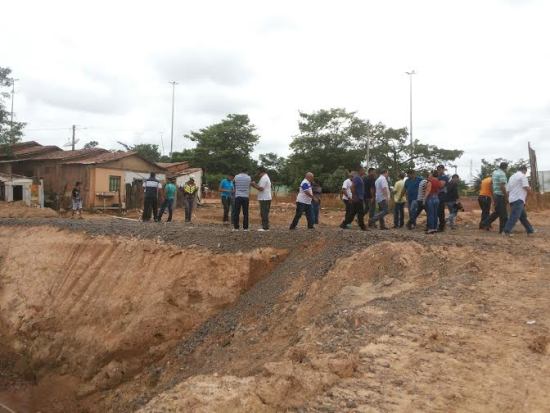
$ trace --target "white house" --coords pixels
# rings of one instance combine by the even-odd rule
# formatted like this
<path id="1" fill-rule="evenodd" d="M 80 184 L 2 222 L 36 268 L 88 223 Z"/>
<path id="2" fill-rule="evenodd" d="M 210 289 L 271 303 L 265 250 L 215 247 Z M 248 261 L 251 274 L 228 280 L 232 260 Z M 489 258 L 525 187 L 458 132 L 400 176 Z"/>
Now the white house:
<path id="1" fill-rule="evenodd" d="M 0 173 L 0 201 L 11 202 L 22 201 L 29 206 L 34 202 L 43 207 L 43 195 L 41 185 L 37 185 L 33 188 L 33 179 L 21 175 Z M 37 193 L 33 195 L 33 189 Z"/>

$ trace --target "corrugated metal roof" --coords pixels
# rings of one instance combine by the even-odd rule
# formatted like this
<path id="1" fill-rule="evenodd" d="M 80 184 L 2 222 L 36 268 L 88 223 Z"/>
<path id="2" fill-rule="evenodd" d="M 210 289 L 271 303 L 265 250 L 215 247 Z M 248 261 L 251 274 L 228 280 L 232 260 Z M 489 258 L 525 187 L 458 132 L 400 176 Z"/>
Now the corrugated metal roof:
<path id="1" fill-rule="evenodd" d="M 10 180 L 14 178 L 17 179 L 27 179 L 32 180 L 32 178 L 26 176 L 15 174 L 8 174 L 0 172 L 0 178 L 2 178 L 4 180 Z"/>
<path id="2" fill-rule="evenodd" d="M 195 172 L 202 171 L 202 168 L 188 168 L 184 170 L 177 173 L 172 176 L 175 177 L 187 175 Z"/>
<path id="3" fill-rule="evenodd" d="M 89 157 L 81 159 L 64 162 L 64 164 L 99 164 L 109 162 L 120 159 L 137 154 L 135 151 L 131 151 L 125 152 L 126 151 L 108 152 L 109 151 L 102 153 Z"/>
<path id="4" fill-rule="evenodd" d="M 34 160 L 68 160 L 78 158 L 87 158 L 108 152 L 107 150 L 99 148 L 91 148 L 89 149 L 85 149 L 65 151 L 63 150 L 36 156 L 31 157 Z"/>

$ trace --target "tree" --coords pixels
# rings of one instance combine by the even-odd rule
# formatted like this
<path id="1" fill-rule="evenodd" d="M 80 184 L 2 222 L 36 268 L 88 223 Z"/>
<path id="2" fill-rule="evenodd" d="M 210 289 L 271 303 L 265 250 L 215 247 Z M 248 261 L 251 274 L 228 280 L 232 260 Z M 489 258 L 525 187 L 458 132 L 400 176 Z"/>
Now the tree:
<path id="1" fill-rule="evenodd" d="M 97 141 L 93 140 L 89 142 L 85 144 L 84 144 L 83 148 L 85 149 L 89 149 L 97 147 L 100 144 Z"/>
<path id="2" fill-rule="evenodd" d="M 196 143 L 196 147 L 178 154 L 178 159 L 187 160 L 192 164 L 203 168 L 207 174 L 217 174 L 238 173 L 245 169 L 252 170 L 258 165 L 252 158 L 251 154 L 260 137 L 255 133 L 256 129 L 247 115 L 230 114 L 222 121 L 190 133 L 185 137 Z"/>
<path id="3" fill-rule="evenodd" d="M 11 122 L 11 113 L 6 110 L 5 101 L 11 95 L 6 90 L 12 86 L 14 78 L 10 77 L 11 69 L 0 67 L 0 145 L 4 146 L 4 151 L 9 153 L 9 146 L 20 141 L 23 134 L 23 129 L 26 123 L 16 122 Z"/>
<path id="4" fill-rule="evenodd" d="M 161 159 L 161 154 L 159 150 L 159 145 L 153 144 L 145 144 L 129 145 L 122 142 L 118 141 L 119 144 L 129 151 L 134 151 L 138 153 L 142 157 L 152 162 L 157 162 Z"/>
<path id="5" fill-rule="evenodd" d="M 259 165 L 267 170 L 273 183 L 279 185 L 284 184 L 288 184 L 287 164 L 287 160 L 283 157 L 271 152 L 272 153 L 259 154 Z"/>
<path id="6" fill-rule="evenodd" d="M 391 178 L 395 180 L 400 172 L 404 172 L 409 169 L 414 169 L 420 172 L 424 172 L 432 169 L 439 164 L 445 164 L 453 161 L 458 158 L 463 154 L 463 150 L 449 149 L 445 149 L 434 145 L 424 144 L 415 139 L 413 153 L 411 154 L 410 144 L 408 140 L 408 133 L 406 128 L 395 129 L 391 128 L 387 128 L 382 124 L 378 124 L 373 130 L 373 134 L 371 140 L 371 159 L 376 167 L 389 170 Z"/>
<path id="7" fill-rule="evenodd" d="M 361 148 L 361 144 L 370 127 L 369 123 L 357 117 L 356 112 L 350 112 L 340 108 L 327 109 L 311 113 L 299 112 L 299 134 L 294 137 L 290 145 L 292 152 L 288 159 L 288 171 L 295 183 L 299 181 L 307 171 L 311 171 L 318 176 L 323 185 L 322 178 L 331 175 L 339 168 L 358 168 L 365 156 L 365 152 Z"/>

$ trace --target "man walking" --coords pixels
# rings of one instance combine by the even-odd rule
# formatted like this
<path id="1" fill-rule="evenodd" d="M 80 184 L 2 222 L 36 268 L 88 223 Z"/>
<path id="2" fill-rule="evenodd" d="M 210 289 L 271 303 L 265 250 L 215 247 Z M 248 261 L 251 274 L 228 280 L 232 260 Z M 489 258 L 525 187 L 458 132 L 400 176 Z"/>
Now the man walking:
<path id="1" fill-rule="evenodd" d="M 459 207 L 458 203 L 459 195 L 458 187 L 459 181 L 459 175 L 454 174 L 451 179 L 447 185 L 447 188 L 445 200 L 446 205 L 449 211 L 449 215 L 447 220 L 452 230 L 456 229 L 456 218 L 458 214 Z"/>
<path id="2" fill-rule="evenodd" d="M 248 232 L 249 224 L 249 201 L 250 189 L 252 182 L 252 180 L 245 168 L 243 171 L 236 175 L 234 179 L 235 193 L 235 206 L 233 216 L 233 230 L 237 232 L 240 228 L 240 214 L 242 208 L 243 218 L 243 230 Z"/>
<path id="3" fill-rule="evenodd" d="M 185 214 L 185 222 L 191 222 L 196 196 L 197 192 L 198 192 L 198 188 L 195 183 L 193 177 L 190 177 L 184 186 L 183 191 L 184 202 Z"/>
<path id="4" fill-rule="evenodd" d="M 162 186 L 156 178 L 155 172 L 151 172 L 149 178 L 143 182 L 144 194 L 144 208 L 142 216 L 142 222 L 149 222 L 151 219 L 151 215 L 153 216 L 153 220 L 157 222 L 158 197 L 158 193 Z"/>
<path id="5" fill-rule="evenodd" d="M 368 170 L 367 176 L 364 179 L 365 203 L 365 209 L 364 207 L 365 214 L 369 213 L 370 223 L 376 212 L 376 191 L 375 184 L 377 177 L 375 168 L 370 167 Z M 369 226 L 374 226 L 374 224 L 369 223 Z"/>
<path id="6" fill-rule="evenodd" d="M 269 231 L 269 217 L 270 209 L 272 198 L 272 185 L 269 177 L 265 168 L 261 167 L 259 169 L 259 174 L 260 178 L 257 184 L 252 183 L 253 186 L 259 191 L 257 197 L 259 202 L 261 221 L 262 227 L 257 231 Z"/>
<path id="7" fill-rule="evenodd" d="M 168 209 L 168 217 L 167 222 L 171 222 L 173 213 L 173 205 L 177 188 L 173 182 L 173 178 L 170 178 L 164 189 L 164 200 L 161 206 L 158 217 L 158 222 L 161 222 L 161 220 L 166 208 Z"/>
<path id="8" fill-rule="evenodd" d="M 416 228 L 416 222 L 418 217 L 423 210 L 425 210 L 425 200 L 427 196 L 428 181 L 429 173 L 428 173 L 423 180 L 419 176 L 420 181 L 417 191 L 417 197 L 412 202 L 410 208 L 409 215 L 409 219 L 406 227 L 410 230 Z"/>
<path id="9" fill-rule="evenodd" d="M 438 194 L 439 199 L 438 212 L 438 231 L 443 232 L 445 229 L 446 218 L 445 217 L 445 212 L 447 189 L 447 185 L 450 180 L 449 175 L 445 174 L 445 166 L 441 164 L 437 166 L 437 178 L 440 182 L 440 186 Z"/>
<path id="10" fill-rule="evenodd" d="M 351 213 L 352 187 L 352 180 L 354 176 L 353 172 L 349 172 L 348 177 L 342 184 L 341 193 L 341 198 L 344 203 L 345 207 L 345 215 L 344 219 L 346 219 Z"/>
<path id="11" fill-rule="evenodd" d="M 350 225 L 353 221 L 356 215 L 357 216 L 358 224 L 362 231 L 367 230 L 364 221 L 364 201 L 365 197 L 364 190 L 364 180 L 365 172 L 364 168 L 360 168 L 359 173 L 353 177 L 351 190 L 352 192 L 351 206 L 351 210 L 350 214 L 346 216 L 344 220 L 340 226 L 343 229 L 347 229 L 349 224 Z"/>
<path id="12" fill-rule="evenodd" d="M 234 205 L 233 206 L 234 194 L 234 184 L 233 182 L 234 178 L 233 174 L 228 174 L 226 178 L 222 179 L 219 186 L 219 191 L 221 196 L 221 200 L 223 208 L 223 224 L 229 225 L 229 219 L 230 215 L 233 211 Z"/>
<path id="13" fill-rule="evenodd" d="M 404 185 L 406 193 L 407 201 L 407 205 L 409 213 L 409 219 L 410 219 L 412 207 L 413 202 L 418 199 L 418 192 L 420 183 L 422 180 L 422 178 L 417 176 L 415 171 L 411 169 L 407 173 L 407 178 L 405 181 Z"/>
<path id="14" fill-rule="evenodd" d="M 82 214 L 82 209 L 83 203 L 82 205 L 81 190 L 81 184 L 78 180 L 74 186 L 71 194 L 72 206 L 72 214 L 71 218 L 74 218 L 75 214 L 78 214 L 79 218 L 79 219 L 83 219 Z"/>
<path id="15" fill-rule="evenodd" d="M 384 219 L 388 212 L 390 193 L 388 181 L 388 170 L 385 169 L 380 171 L 379 177 L 375 180 L 375 199 L 377 203 L 379 208 L 379 212 L 369 219 L 369 226 L 374 225 L 376 221 L 379 221 L 381 231 L 382 230 L 387 230 Z"/>
<path id="16" fill-rule="evenodd" d="M 307 172 L 303 181 L 301 182 L 296 200 L 296 210 L 295 215 L 289 229 L 293 231 L 304 213 L 306 217 L 308 229 L 314 229 L 313 223 L 311 219 L 311 204 L 313 196 L 312 185 L 314 178 L 313 173 Z"/>
<path id="17" fill-rule="evenodd" d="M 478 202 L 481 210 L 481 217 L 479 225 L 479 229 L 484 229 L 483 224 L 485 220 L 487 220 L 490 215 L 490 212 L 492 200 L 492 177 L 488 176 L 481 181 L 479 194 L 478 198 Z"/>
<path id="18" fill-rule="evenodd" d="M 504 228 L 504 235 L 510 236 L 514 227 L 518 220 L 519 220 L 526 230 L 528 235 L 535 233 L 534 229 L 528 220 L 525 205 L 527 196 L 531 189 L 526 174 L 527 170 L 527 166 L 521 166 L 518 171 L 510 177 L 508 184 L 508 195 L 511 211 L 510 216 L 507 221 Z"/>
<path id="19" fill-rule="evenodd" d="M 404 217 L 405 195 L 405 174 L 400 172 L 399 176 L 399 180 L 395 183 L 394 190 L 394 228 L 402 228 L 404 225 Z"/>
<path id="20" fill-rule="evenodd" d="M 492 189 L 494 206 L 495 210 L 482 224 L 484 229 L 489 230 L 492 223 L 498 218 L 499 220 L 499 233 L 503 233 L 508 216 L 506 202 L 506 193 L 507 195 L 506 186 L 507 182 L 506 171 L 509 165 L 505 162 L 503 162 L 499 165 L 499 169 L 495 170 L 492 175 Z"/>

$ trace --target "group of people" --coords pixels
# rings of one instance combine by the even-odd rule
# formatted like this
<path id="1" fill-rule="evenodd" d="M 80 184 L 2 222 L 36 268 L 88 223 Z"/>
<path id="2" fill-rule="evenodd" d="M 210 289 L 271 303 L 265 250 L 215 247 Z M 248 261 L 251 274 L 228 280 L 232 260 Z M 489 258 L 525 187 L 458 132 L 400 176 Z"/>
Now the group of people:
<path id="1" fill-rule="evenodd" d="M 528 234 L 533 234 L 535 230 L 528 219 L 525 206 L 528 194 L 531 190 L 527 176 L 527 167 L 523 166 L 508 179 L 506 173 L 508 166 L 507 162 L 502 162 L 497 170 L 494 171 L 491 176 L 484 178 L 481 182 L 480 190 L 478 201 L 482 212 L 479 227 L 481 229 L 490 230 L 493 222 L 499 219 L 499 233 L 511 237 L 512 231 L 518 220 L 523 226 Z M 490 213 L 492 203 L 494 206 L 494 211 Z M 508 204 L 510 211 L 510 215 L 508 215 Z"/>
<path id="2" fill-rule="evenodd" d="M 425 231 L 429 234 L 444 231 L 447 225 L 452 229 L 456 229 L 456 219 L 459 211 L 463 209 L 459 197 L 459 175 L 447 175 L 444 165 L 440 165 L 434 170 L 419 177 L 414 169 L 398 175 L 398 179 L 392 187 L 387 169 L 377 171 L 373 168 L 353 170 L 342 184 L 340 196 L 345 206 L 345 215 L 340 225 L 341 229 L 349 229 L 355 220 L 360 229 L 377 228 L 387 231 L 386 217 L 390 212 L 390 204 L 393 204 L 393 228 L 416 228 L 418 216 L 425 210 L 427 218 Z M 527 168 L 523 167 L 507 180 L 506 173 L 508 166 L 504 161 L 492 175 L 482 180 L 478 201 L 482 212 L 479 229 L 490 230 L 494 221 L 499 218 L 499 232 L 508 236 L 519 219 L 529 235 L 535 232 L 527 217 L 525 202 L 530 189 L 526 174 Z M 266 169 L 259 168 L 256 183 L 245 169 L 236 175 L 230 174 L 219 183 L 219 191 L 223 208 L 223 223 L 231 226 L 233 231 L 238 231 L 241 227 L 245 231 L 249 231 L 249 205 L 251 188 L 256 188 L 261 221 L 260 231 L 268 231 L 270 227 L 269 218 L 272 199 L 272 184 Z M 305 214 L 308 230 L 318 225 L 322 190 L 313 173 L 308 171 L 299 185 L 295 213 L 288 229 L 294 230 Z M 172 179 L 165 184 L 163 202 L 157 215 L 157 199 L 163 185 L 152 174 L 143 184 L 144 194 L 143 222 L 152 219 L 160 222 L 165 211 L 168 210 L 168 223 L 172 220 L 173 204 L 177 189 Z M 190 222 L 198 188 L 191 177 L 182 189 L 185 211 L 185 221 Z M 406 204 L 409 212 L 406 221 L 405 210 Z M 78 185 L 73 193 L 79 194 Z M 508 217 L 508 203 L 511 211 Z"/>
<path id="3" fill-rule="evenodd" d="M 399 178 L 393 187 L 390 186 L 388 170 L 384 169 L 377 172 L 374 168 L 365 169 L 361 168 L 357 171 L 350 172 L 349 177 L 342 183 L 341 196 L 346 208 L 345 218 L 339 226 L 343 229 L 348 229 L 355 219 L 360 228 L 364 230 L 377 227 L 382 230 L 390 229 L 386 224 L 385 218 L 389 213 L 390 203 L 393 199 L 393 228 L 401 228 L 405 226 L 411 230 L 415 228 L 418 216 L 425 209 L 427 216 L 427 223 L 426 232 L 430 234 L 440 231 L 444 231 L 447 222 L 452 229 L 456 228 L 456 217 L 461 207 L 458 188 L 459 176 L 455 174 L 451 176 L 446 175 L 444 165 L 439 165 L 436 170 L 426 174 L 422 177 L 418 176 L 414 170 L 399 174 Z M 409 218 L 405 225 L 405 204 L 408 204 Z M 369 216 L 365 225 L 365 215 Z M 446 218 L 446 209 L 450 212 Z"/>
<path id="4" fill-rule="evenodd" d="M 142 217 L 142 221 L 146 222 L 152 219 L 156 222 L 161 222 L 166 209 L 168 212 L 167 223 L 172 221 L 174 203 L 178 189 L 173 178 L 169 178 L 163 189 L 162 183 L 156 178 L 156 174 L 152 172 L 149 177 L 143 182 L 144 194 L 144 205 Z M 191 222 L 192 214 L 196 200 L 198 188 L 191 176 L 181 189 L 181 193 L 183 196 L 183 201 L 185 212 L 185 222 Z M 163 190 L 163 201 L 158 211 L 158 204 L 159 194 Z"/>

